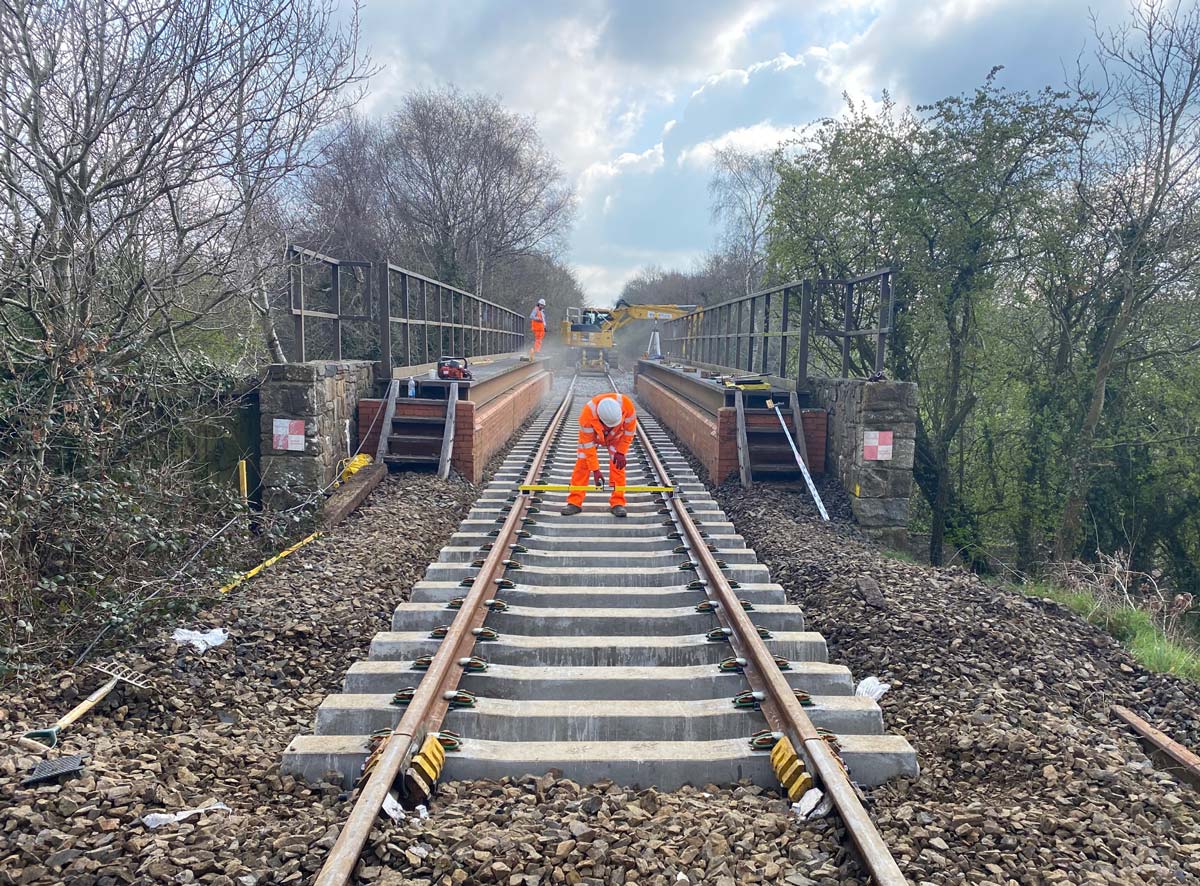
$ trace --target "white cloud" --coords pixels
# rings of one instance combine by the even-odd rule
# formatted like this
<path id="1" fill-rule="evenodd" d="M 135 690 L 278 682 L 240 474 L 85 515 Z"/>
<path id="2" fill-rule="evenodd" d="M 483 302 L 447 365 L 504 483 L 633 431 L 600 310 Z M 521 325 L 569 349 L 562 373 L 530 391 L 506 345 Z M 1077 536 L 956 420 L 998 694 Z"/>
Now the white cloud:
<path id="1" fill-rule="evenodd" d="M 498 96 L 508 107 L 537 117 L 539 131 L 576 187 L 581 206 L 571 251 L 586 290 L 600 301 L 612 299 L 637 268 L 650 262 L 667 266 L 689 262 L 712 243 L 706 188 L 713 151 L 724 146 L 767 151 L 791 137 L 795 127 L 841 110 L 843 92 L 870 105 L 886 87 L 901 101 L 927 101 L 974 88 L 995 63 L 1007 65 L 1004 83 L 1021 89 L 1059 81 L 1063 56 L 1070 63 L 1090 33 L 1089 6 L 1106 22 L 1121 16 L 1128 0 L 820 0 L 804 4 L 789 0 L 603 0 L 446 3 L 375 1 L 364 8 L 364 35 L 383 70 L 373 83 L 369 111 L 383 114 L 406 89 L 446 82 Z"/>
<path id="2" fill-rule="evenodd" d="M 589 299 L 589 306 L 598 307 L 612 306 L 620 295 L 624 285 L 648 265 L 656 265 L 673 268 L 690 268 L 703 256 L 703 249 L 671 251 L 645 250 L 617 250 L 604 262 L 574 265 L 576 274 Z"/>
<path id="3" fill-rule="evenodd" d="M 802 57 L 795 57 L 783 52 L 774 58 L 755 63 L 743 69 L 727 69 L 707 77 L 704 83 L 693 91 L 692 98 L 702 98 L 705 92 L 729 87 L 738 88 L 745 87 L 757 72 L 768 70 L 782 71 L 805 63 Z"/>
<path id="4" fill-rule="evenodd" d="M 703 141 L 681 151 L 676 160 L 679 166 L 688 165 L 706 170 L 710 166 L 713 156 L 717 150 L 732 148 L 751 153 L 762 153 L 772 151 L 782 143 L 792 138 L 796 132 L 794 126 L 780 127 L 768 122 L 764 122 L 729 131 L 714 139 Z"/>

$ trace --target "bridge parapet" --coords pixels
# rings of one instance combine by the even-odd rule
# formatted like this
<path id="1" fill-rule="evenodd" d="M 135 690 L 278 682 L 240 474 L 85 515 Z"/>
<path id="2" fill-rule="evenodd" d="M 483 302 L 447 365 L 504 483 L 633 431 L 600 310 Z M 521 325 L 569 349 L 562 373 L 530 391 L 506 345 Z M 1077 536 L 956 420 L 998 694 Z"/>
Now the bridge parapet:
<path id="1" fill-rule="evenodd" d="M 359 400 L 371 394 L 374 365 L 373 361 L 328 361 L 270 365 L 260 389 L 261 474 L 264 507 L 276 510 L 292 507 L 328 488 L 338 476 L 341 463 L 352 453 L 356 443 L 356 414 Z"/>
<path id="2" fill-rule="evenodd" d="M 914 383 L 856 379 L 812 378 L 814 400 L 828 413 L 827 463 L 840 480 L 849 497 L 853 513 L 864 532 L 889 547 L 905 551 L 915 452 L 917 387 Z"/>

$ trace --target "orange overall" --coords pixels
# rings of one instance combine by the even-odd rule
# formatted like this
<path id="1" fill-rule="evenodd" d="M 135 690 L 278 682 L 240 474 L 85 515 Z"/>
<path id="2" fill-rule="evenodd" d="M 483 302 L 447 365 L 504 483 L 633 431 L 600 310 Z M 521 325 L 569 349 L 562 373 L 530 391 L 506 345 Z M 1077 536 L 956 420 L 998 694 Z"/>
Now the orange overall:
<path id="1" fill-rule="evenodd" d="M 579 416 L 579 447 L 577 451 L 577 460 L 570 482 L 571 486 L 586 486 L 590 484 L 591 474 L 600 470 L 597 447 L 602 446 L 608 450 L 610 457 L 615 453 L 626 454 L 636 434 L 636 411 L 633 403 L 628 396 L 611 393 L 604 393 L 593 397 L 584 407 Z M 620 400 L 622 411 L 622 422 L 612 428 L 606 427 L 598 417 L 597 408 L 601 400 L 614 396 Z M 614 487 L 610 497 L 610 506 L 624 505 L 626 500 L 623 488 L 626 483 L 626 472 L 624 468 L 619 469 L 610 462 L 609 486 Z M 571 491 L 567 499 L 568 504 L 582 506 L 586 493 L 582 491 Z"/>
<path id="2" fill-rule="evenodd" d="M 534 342 L 530 353 L 535 355 L 540 352 L 543 340 L 545 336 L 545 319 L 544 310 L 540 305 L 535 307 L 530 316 L 531 328 L 534 338 Z"/>

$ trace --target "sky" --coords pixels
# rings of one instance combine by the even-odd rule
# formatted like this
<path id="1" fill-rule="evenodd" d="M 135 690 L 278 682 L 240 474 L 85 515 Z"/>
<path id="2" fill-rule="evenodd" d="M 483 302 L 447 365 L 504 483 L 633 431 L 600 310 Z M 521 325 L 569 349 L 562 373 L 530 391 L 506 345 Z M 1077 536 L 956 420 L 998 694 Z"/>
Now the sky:
<path id="1" fill-rule="evenodd" d="M 1004 65 L 999 82 L 1013 89 L 1057 85 L 1089 50 L 1094 16 L 1103 28 L 1123 21 L 1128 0 L 566 0 L 363 0 L 362 35 L 378 71 L 371 83 L 365 111 L 385 114 L 409 88 L 446 84 L 495 95 L 510 109 L 535 117 L 542 137 L 576 190 L 579 211 L 566 256 L 593 304 L 611 303 L 625 282 L 647 264 L 688 269 L 712 247 L 718 230 L 711 219 L 708 189 L 713 148 L 730 145 L 768 151 L 813 120 L 841 113 L 846 96 L 876 102 L 885 90 L 902 103 L 922 103 L 975 88 L 995 65 Z"/>

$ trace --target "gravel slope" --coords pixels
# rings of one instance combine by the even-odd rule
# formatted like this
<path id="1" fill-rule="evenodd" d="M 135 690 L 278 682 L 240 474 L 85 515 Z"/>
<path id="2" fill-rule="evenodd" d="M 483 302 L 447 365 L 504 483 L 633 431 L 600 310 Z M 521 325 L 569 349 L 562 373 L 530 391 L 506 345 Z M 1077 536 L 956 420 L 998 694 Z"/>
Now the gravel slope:
<path id="1" fill-rule="evenodd" d="M 1200 795 L 1170 776 L 1154 770 L 1126 729 L 1108 719 L 1110 704 L 1126 704 L 1192 747 L 1200 746 L 1200 686 L 1143 670 L 1112 638 L 1060 606 L 995 588 L 957 568 L 935 569 L 886 558 L 863 543 L 851 525 L 820 523 L 803 489 L 757 486 L 751 494 L 727 485 L 716 493 L 735 525 L 829 643 L 831 660 L 850 666 L 858 679 L 873 674 L 894 684 L 882 701 L 887 729 L 905 734 L 917 749 L 923 771 L 917 781 L 892 783 L 873 792 L 874 816 L 910 879 L 938 883 L 1200 883 Z M 883 607 L 866 602 L 857 590 L 859 579 L 874 580 L 883 595 Z"/>
<path id="2" fill-rule="evenodd" d="M 736 525 L 830 643 L 832 660 L 895 682 L 883 702 L 888 729 L 905 733 L 921 754 L 923 776 L 874 791 L 873 812 L 914 883 L 1200 882 L 1200 835 L 1197 794 L 1150 768 L 1135 743 L 1104 716 L 1112 700 L 1128 703 L 1190 745 L 1200 745 L 1197 687 L 1143 672 L 1109 638 L 1053 604 L 1040 605 L 988 587 L 957 570 L 937 571 L 881 558 L 862 544 L 851 526 L 816 524 L 803 491 L 758 486 L 752 496 L 726 486 L 717 495 Z M 87 774 L 64 784 L 21 789 L 18 782 L 36 758 L 10 753 L 0 763 L 0 883 L 208 883 L 220 886 L 308 882 L 349 809 L 340 787 L 298 783 L 277 771 L 283 749 L 294 734 L 310 730 L 314 709 L 341 679 L 456 527 L 478 490 L 411 473 L 391 477 L 349 521 L 185 626 L 228 628 L 228 643 L 202 654 L 151 636 L 123 659 L 154 677 L 153 693 L 117 693 L 65 738 L 66 750 L 90 754 Z M 444 786 L 431 816 L 377 826 L 359 870 L 363 882 L 398 884 L 508 883 L 717 883 L 853 883 L 856 870 L 833 820 L 798 826 L 779 796 L 749 786 L 636 792 L 605 784 L 582 787 L 554 775 Z M 79 672 L 20 689 L 0 701 L 0 731 L 10 733 L 54 719 L 95 686 L 96 677 Z M 139 821 L 145 813 L 178 811 L 215 802 L 231 807 L 151 830 Z M 868 607 L 853 590 L 859 577 L 875 577 L 886 608 Z M 829 488 L 831 511 L 844 517 L 847 504 Z"/>
<path id="3" fill-rule="evenodd" d="M 310 730 L 316 706 L 337 687 L 348 664 L 366 655 L 369 642 L 456 527 L 478 490 L 463 482 L 441 482 L 427 474 L 400 474 L 389 478 L 346 523 L 277 565 L 186 626 L 194 628 L 226 627 L 230 640 L 202 654 L 159 635 L 122 658 L 154 679 L 154 692 L 114 692 L 96 712 L 65 734 L 65 751 L 90 754 L 86 775 L 63 784 L 21 788 L 17 781 L 37 760 L 29 754 L 8 755 L 0 763 L 0 805 L 4 806 L 0 843 L 0 883 L 68 883 L 201 882 L 220 884 L 300 881 L 302 864 L 321 855 L 308 849 L 344 816 L 338 788 L 301 785 L 277 772 L 283 749 L 294 734 Z M 20 687 L 0 704 L 0 729 L 9 733 L 54 720 L 97 685 L 98 678 L 83 670 L 40 685 Z M 151 831 L 138 821 L 146 813 L 178 810 L 222 801 L 233 811 L 207 814 Z"/>

